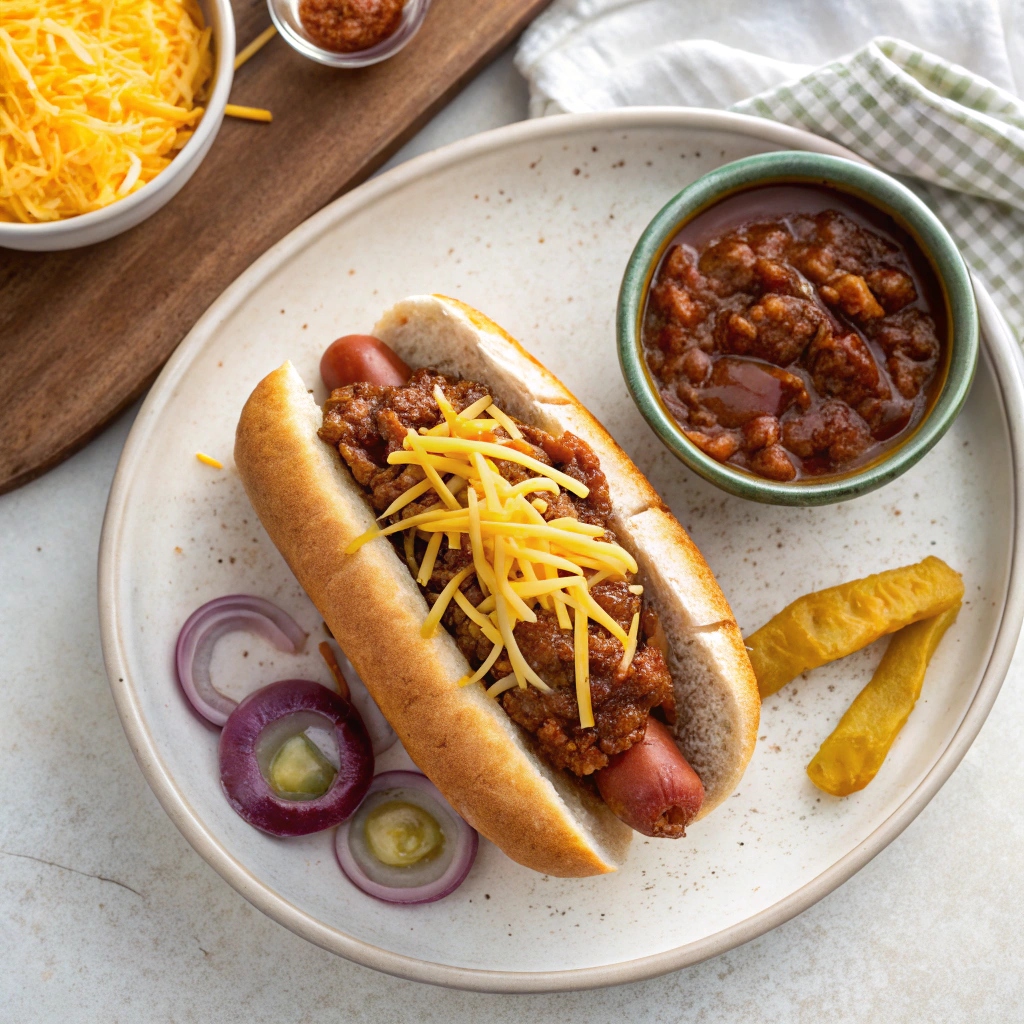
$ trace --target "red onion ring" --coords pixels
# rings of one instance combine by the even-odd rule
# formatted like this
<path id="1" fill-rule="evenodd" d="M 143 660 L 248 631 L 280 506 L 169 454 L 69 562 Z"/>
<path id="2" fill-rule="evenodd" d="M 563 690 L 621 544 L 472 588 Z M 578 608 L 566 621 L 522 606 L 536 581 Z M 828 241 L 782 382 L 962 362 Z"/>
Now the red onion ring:
<path id="1" fill-rule="evenodd" d="M 358 811 L 338 828 L 335 838 L 335 851 L 342 871 L 350 881 L 368 895 L 388 903 L 410 905 L 434 902 L 452 893 L 465 879 L 475 859 L 479 843 L 478 834 L 453 810 L 433 784 L 419 772 L 397 770 L 381 773 L 374 778 Z M 441 827 L 446 840 L 445 848 L 437 858 L 423 866 L 393 867 L 377 860 L 369 850 L 364 838 L 363 827 L 369 812 L 388 799 L 373 799 L 384 792 L 392 799 L 403 799 L 418 805 L 432 815 Z"/>
<path id="2" fill-rule="evenodd" d="M 318 683 L 306 680 L 290 679 L 269 684 L 244 698 L 229 716 L 221 733 L 219 755 L 222 786 L 232 807 L 245 821 L 274 836 L 295 836 L 315 833 L 339 824 L 358 808 L 372 782 L 374 759 L 370 741 L 358 712 L 342 697 Z M 337 773 L 326 793 L 312 800 L 290 800 L 276 795 L 266 778 L 259 762 L 268 758 L 280 743 L 270 743 L 272 737 L 283 741 L 291 724 L 291 733 L 301 732 L 311 725 L 331 729 L 337 748 Z"/>
<path id="3" fill-rule="evenodd" d="M 201 606 L 186 621 L 178 637 L 175 654 L 177 674 L 181 687 L 197 712 L 215 725 L 222 726 L 238 704 L 214 688 L 210 675 L 210 667 L 215 643 L 227 633 L 242 630 L 261 636 L 281 651 L 294 654 L 301 651 L 307 635 L 290 616 L 267 600 L 252 595 L 230 595 L 215 599 Z"/>

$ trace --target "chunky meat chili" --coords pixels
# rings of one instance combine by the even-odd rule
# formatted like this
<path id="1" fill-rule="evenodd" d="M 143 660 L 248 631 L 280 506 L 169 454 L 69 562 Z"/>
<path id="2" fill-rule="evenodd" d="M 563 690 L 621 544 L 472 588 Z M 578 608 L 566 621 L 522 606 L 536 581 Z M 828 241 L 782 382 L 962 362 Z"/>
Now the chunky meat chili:
<path id="1" fill-rule="evenodd" d="M 642 339 L 645 357 L 665 406 L 699 448 L 717 460 L 779 482 L 846 471 L 868 462 L 919 424 L 937 390 L 945 322 L 937 280 L 917 246 L 895 223 L 865 203 L 823 186 L 757 187 L 729 198 L 695 217 L 674 239 L 656 273 L 645 308 Z"/>
<path id="2" fill-rule="evenodd" d="M 656 707 L 669 722 L 674 719 L 673 687 L 661 649 L 642 641 L 624 676 L 618 669 L 624 652 L 621 643 L 593 619 L 589 623 L 590 685 L 595 727 L 581 728 L 575 689 L 573 632 L 561 629 L 553 612 L 537 609 L 537 623 L 518 622 L 513 633 L 526 661 L 553 690 L 547 694 L 533 688 L 508 690 L 499 698 L 509 716 L 533 736 L 539 750 L 553 765 L 584 777 L 607 765 L 610 757 L 643 740 L 648 713 Z M 491 392 L 486 386 L 420 368 L 403 387 L 359 383 L 336 389 L 325 404 L 321 439 L 335 446 L 379 513 L 424 476 L 419 466 L 388 466 L 387 455 L 401 448 L 408 429 L 435 427 L 443 418 L 432 393 L 437 384 L 457 412 Z M 607 529 L 611 509 L 607 483 L 595 453 L 582 439 L 568 432 L 556 437 L 526 424 L 519 424 L 524 452 L 588 485 L 589 495 L 584 500 L 563 490 L 557 497 L 544 493 L 546 520 L 569 516 Z M 600 581 L 590 591 L 597 603 L 627 631 L 635 612 L 641 611 L 641 631 L 645 639 L 657 636 L 657 616 L 628 590 L 629 580 Z M 453 601 L 441 620 L 473 668 L 481 666 L 493 645 Z M 431 605 L 452 577 L 473 562 L 470 548 L 449 549 L 446 538 L 424 593 Z M 513 484 L 531 477 L 530 471 L 514 463 L 495 460 L 500 472 Z M 402 508 L 393 519 L 415 515 L 439 500 L 432 490 L 421 499 Z M 473 574 L 460 587 L 473 606 L 485 600 Z M 503 651 L 491 671 L 494 681 L 510 674 L 512 667 Z M 509 436 L 495 424 L 494 434 L 508 442 Z M 400 555 L 405 558 L 401 536 L 394 535 Z M 417 540 L 418 562 L 426 546 Z"/>

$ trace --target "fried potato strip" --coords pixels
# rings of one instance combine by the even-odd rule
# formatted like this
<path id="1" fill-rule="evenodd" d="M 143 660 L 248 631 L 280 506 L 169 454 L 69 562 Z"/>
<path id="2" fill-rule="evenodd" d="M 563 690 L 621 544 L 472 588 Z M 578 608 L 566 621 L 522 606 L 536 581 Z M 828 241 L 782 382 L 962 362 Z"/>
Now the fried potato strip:
<path id="1" fill-rule="evenodd" d="M 940 614 L 904 628 L 896 633 L 870 681 L 856 697 L 832 733 L 823 743 L 806 769 L 811 781 L 821 790 L 835 796 L 845 796 L 864 788 L 875 776 L 919 698 L 928 664 L 943 635 L 956 619 L 961 606 L 959 600 L 955 606 Z"/>
<path id="2" fill-rule="evenodd" d="M 964 592 L 961 576 L 939 558 L 931 556 L 919 563 L 883 572 L 798 598 L 745 640 L 762 699 L 774 693 L 799 674 L 851 654 L 887 634 L 925 619 L 933 618 L 959 605 Z"/>

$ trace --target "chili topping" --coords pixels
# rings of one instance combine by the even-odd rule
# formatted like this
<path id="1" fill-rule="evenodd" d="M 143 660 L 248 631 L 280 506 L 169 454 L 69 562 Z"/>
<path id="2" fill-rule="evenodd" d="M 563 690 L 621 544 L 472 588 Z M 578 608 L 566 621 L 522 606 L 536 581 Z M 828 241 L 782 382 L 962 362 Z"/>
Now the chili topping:
<path id="1" fill-rule="evenodd" d="M 438 623 L 449 631 L 472 668 L 463 685 L 482 680 L 510 717 L 527 731 L 548 761 L 579 776 L 588 776 L 643 738 L 649 712 L 657 707 L 668 722 L 674 719 L 673 687 L 662 651 L 650 641 L 660 627 L 634 579 L 636 565 L 609 528 L 611 508 L 607 482 L 596 455 L 586 442 L 568 431 L 557 437 L 510 417 L 496 406 L 487 386 L 420 368 L 402 387 L 357 383 L 334 390 L 325 405 L 321 438 L 337 448 L 378 515 L 380 524 L 353 544 L 353 549 L 384 533 L 407 563 L 432 609 L 424 628 L 425 636 Z"/>

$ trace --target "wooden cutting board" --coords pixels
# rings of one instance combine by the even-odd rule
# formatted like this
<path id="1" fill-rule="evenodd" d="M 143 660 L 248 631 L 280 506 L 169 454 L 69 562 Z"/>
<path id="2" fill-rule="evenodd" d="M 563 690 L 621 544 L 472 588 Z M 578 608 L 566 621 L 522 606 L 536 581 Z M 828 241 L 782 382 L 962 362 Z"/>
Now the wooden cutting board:
<path id="1" fill-rule="evenodd" d="M 476 71 L 507 45 L 549 0 L 434 0 L 421 31 L 403 51 L 386 62 L 356 71 L 336 71 L 313 64 L 276 38 L 236 73 L 232 102 L 272 109 L 274 120 L 270 126 L 226 118 L 210 153 L 182 192 L 157 214 L 129 232 L 101 244 L 68 252 L 32 254 L 0 249 L 0 493 L 20 486 L 71 455 L 147 388 L 179 342 L 212 301 L 260 254 L 324 205 L 366 178 L 427 121 Z M 233 0 L 239 49 L 270 24 L 264 0 Z"/>

